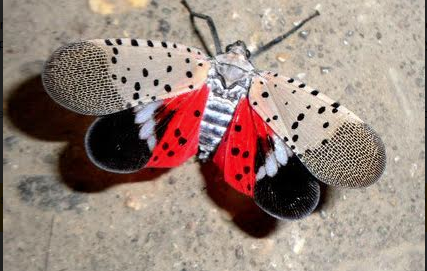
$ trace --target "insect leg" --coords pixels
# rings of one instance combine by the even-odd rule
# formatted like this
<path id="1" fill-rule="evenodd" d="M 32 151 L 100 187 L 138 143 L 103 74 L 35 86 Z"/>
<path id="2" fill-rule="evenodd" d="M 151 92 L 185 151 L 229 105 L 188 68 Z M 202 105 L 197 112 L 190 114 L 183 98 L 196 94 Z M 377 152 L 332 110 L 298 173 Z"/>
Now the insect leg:
<path id="1" fill-rule="evenodd" d="M 220 54 L 222 53 L 221 44 L 214 22 L 210 16 L 194 12 L 188 4 L 186 0 L 182 0 L 181 3 L 186 7 L 190 14 L 190 19 L 193 26 L 197 34 L 201 40 L 207 52 L 211 55 L 207 46 L 200 33 L 196 27 L 194 19 L 196 17 L 201 19 L 206 20 L 207 23 L 210 29 L 212 37 L 214 41 L 216 52 L 216 54 Z"/>
<path id="2" fill-rule="evenodd" d="M 301 21 L 300 23 L 284 34 L 272 40 L 256 50 L 252 53 L 251 51 L 251 58 L 253 58 L 266 51 L 272 47 L 273 46 L 282 41 L 295 32 L 300 28 L 306 23 L 315 17 L 321 14 L 316 9 L 316 12 L 311 15 L 307 18 Z"/>

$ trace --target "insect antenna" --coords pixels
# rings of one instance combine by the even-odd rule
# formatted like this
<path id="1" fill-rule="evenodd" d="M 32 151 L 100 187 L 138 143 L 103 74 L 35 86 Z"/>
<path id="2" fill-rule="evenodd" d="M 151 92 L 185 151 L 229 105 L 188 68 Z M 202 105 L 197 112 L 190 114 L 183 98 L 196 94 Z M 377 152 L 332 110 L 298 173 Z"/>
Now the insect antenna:
<path id="1" fill-rule="evenodd" d="M 311 15 L 307 18 L 303 20 L 297 25 L 292 28 L 292 29 L 280 36 L 272 40 L 255 51 L 251 53 L 251 58 L 253 58 L 266 51 L 275 45 L 282 41 L 295 32 L 299 29 L 306 23 L 315 17 L 320 15 L 319 11 L 317 9 L 316 12 Z"/>
<path id="2" fill-rule="evenodd" d="M 222 49 L 220 40 L 213 20 L 210 16 L 203 14 L 194 12 L 188 4 L 186 0 L 181 0 L 181 3 L 186 7 L 190 14 L 190 19 L 196 33 L 202 42 L 203 46 L 208 54 L 212 57 L 212 55 L 206 44 L 206 43 L 202 36 L 196 27 L 194 18 L 196 17 L 202 19 L 206 21 L 210 29 L 213 40 L 215 45 L 216 53 L 216 54 L 220 54 L 222 53 Z"/>

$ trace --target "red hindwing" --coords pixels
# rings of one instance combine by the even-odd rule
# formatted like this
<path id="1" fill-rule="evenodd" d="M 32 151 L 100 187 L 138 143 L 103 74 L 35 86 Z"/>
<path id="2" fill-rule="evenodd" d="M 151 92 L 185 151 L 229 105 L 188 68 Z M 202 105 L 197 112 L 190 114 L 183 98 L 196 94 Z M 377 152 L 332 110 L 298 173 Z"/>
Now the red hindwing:
<path id="1" fill-rule="evenodd" d="M 153 150 L 153 153 L 146 167 L 159 168 L 168 168 L 178 166 L 197 153 L 198 148 L 200 124 L 208 96 L 209 90 L 205 84 L 202 89 L 184 94 L 164 101 L 161 112 L 158 112 L 156 116 L 157 123 L 164 127 L 157 127 L 155 128 L 163 130 L 161 138 Z"/>
<path id="2" fill-rule="evenodd" d="M 261 151 L 265 150 L 264 146 L 259 146 L 264 150 L 259 150 L 258 145 L 263 145 L 267 136 L 271 131 L 265 124 L 263 120 L 251 109 L 248 99 L 243 99 L 238 104 L 232 120 L 227 131 L 222 140 L 217 150 L 213 159 L 214 163 L 223 171 L 226 182 L 238 191 L 252 197 L 255 180 L 255 160 L 257 155 L 257 151 Z"/>

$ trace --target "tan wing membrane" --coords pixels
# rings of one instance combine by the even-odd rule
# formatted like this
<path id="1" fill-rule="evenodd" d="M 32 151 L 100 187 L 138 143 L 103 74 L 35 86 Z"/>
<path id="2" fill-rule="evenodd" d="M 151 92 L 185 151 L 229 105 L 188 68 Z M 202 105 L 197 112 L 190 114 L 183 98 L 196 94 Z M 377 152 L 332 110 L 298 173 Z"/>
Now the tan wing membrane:
<path id="1" fill-rule="evenodd" d="M 108 39 L 106 40 L 94 40 L 78 42 L 66 45 L 56 50 L 46 64 L 42 77 L 45 88 L 52 98 L 62 105 L 81 114 L 96 115 L 104 115 L 120 111 L 141 104 L 173 97 L 191 91 L 200 89 L 206 80 L 210 64 L 206 56 L 197 49 L 168 42 L 164 42 L 134 39 Z"/>
<path id="2" fill-rule="evenodd" d="M 254 78 L 249 94 L 252 107 L 263 118 L 276 134 L 280 136 L 306 166 L 319 180 L 328 184 L 349 187 L 363 187 L 368 186 L 378 180 L 385 168 L 386 159 L 384 146 L 381 140 L 373 130 L 352 112 L 332 100 L 315 89 L 309 87 L 304 84 L 293 79 L 264 72 L 260 77 Z"/>
<path id="3" fill-rule="evenodd" d="M 305 151 L 300 159 L 318 179 L 328 184 L 349 187 L 363 187 L 368 186 L 377 181 L 384 171 L 386 162 L 384 145 L 381 140 L 373 130 L 367 125 L 363 123 L 356 123 L 346 122 L 337 128 L 327 144 L 319 144 L 310 151 Z"/>

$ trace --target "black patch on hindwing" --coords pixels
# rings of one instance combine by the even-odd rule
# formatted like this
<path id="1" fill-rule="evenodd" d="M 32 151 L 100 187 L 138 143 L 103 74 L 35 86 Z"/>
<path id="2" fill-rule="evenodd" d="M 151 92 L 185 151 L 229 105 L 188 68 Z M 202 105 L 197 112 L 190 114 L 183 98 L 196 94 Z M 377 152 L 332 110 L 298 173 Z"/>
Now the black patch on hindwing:
<path id="1" fill-rule="evenodd" d="M 86 152 L 93 163 L 104 170 L 117 173 L 129 173 L 137 171 L 144 167 L 151 157 L 151 153 L 145 140 L 141 140 L 138 136 L 140 128 L 134 122 L 136 117 L 131 109 L 98 118 L 90 127 L 86 134 L 85 141 Z"/>
<path id="2" fill-rule="evenodd" d="M 296 156 L 292 156 L 288 161 L 287 165 L 280 167 L 276 175 L 272 177 L 266 176 L 262 179 L 258 180 L 255 185 L 254 195 L 254 199 L 257 205 L 266 212 L 279 219 L 300 219 L 312 213 L 319 201 L 320 193 L 320 188 L 317 180 L 305 167 Z"/>

